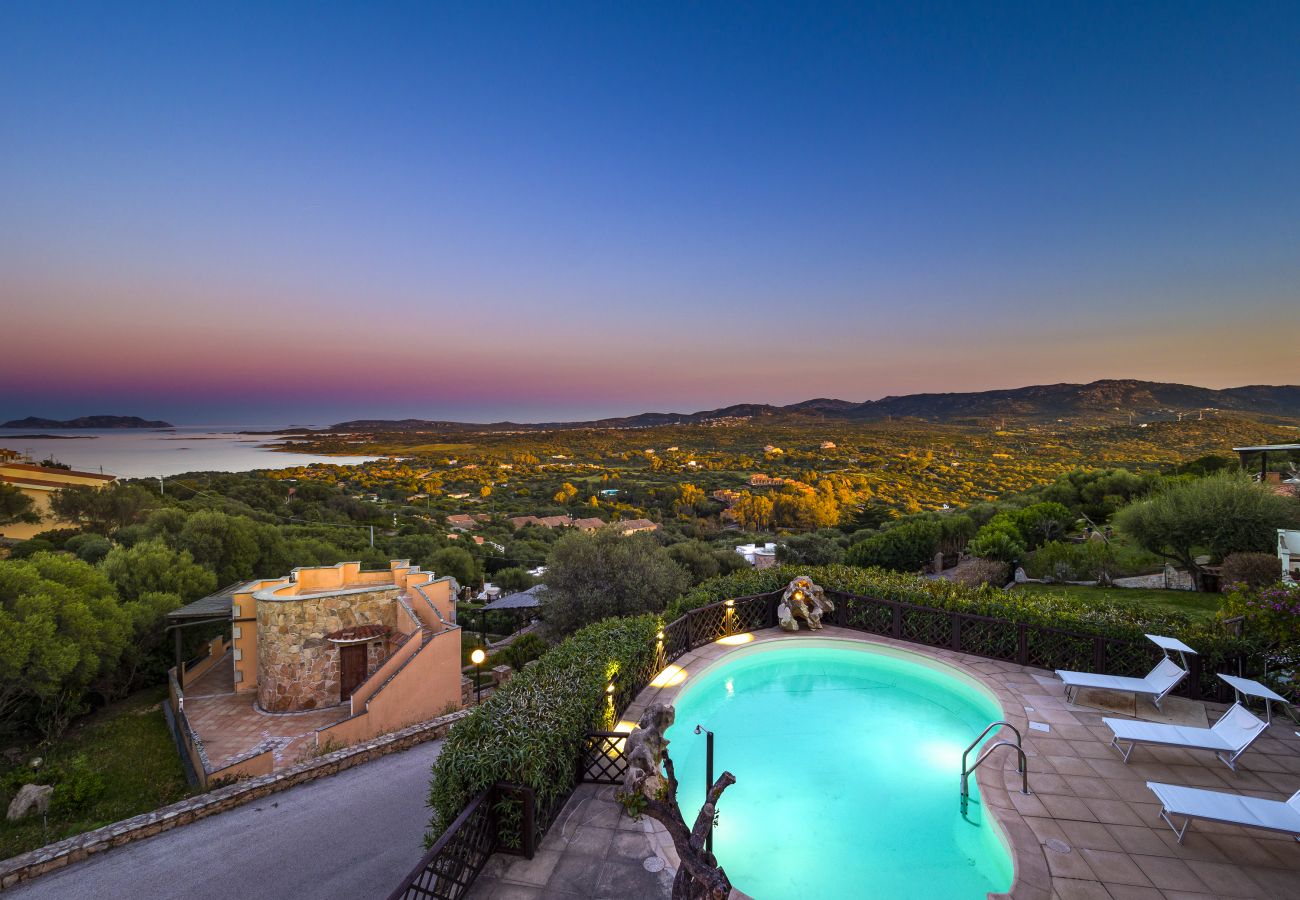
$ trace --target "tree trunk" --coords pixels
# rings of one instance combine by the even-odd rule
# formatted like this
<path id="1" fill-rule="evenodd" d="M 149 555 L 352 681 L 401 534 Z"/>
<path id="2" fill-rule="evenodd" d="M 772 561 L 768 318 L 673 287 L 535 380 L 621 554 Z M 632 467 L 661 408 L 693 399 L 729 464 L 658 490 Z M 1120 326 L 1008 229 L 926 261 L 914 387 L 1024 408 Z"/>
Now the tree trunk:
<path id="1" fill-rule="evenodd" d="M 732 889 L 729 880 L 712 853 L 705 849 L 705 840 L 715 818 L 717 801 L 728 786 L 735 783 L 735 776 L 725 771 L 711 787 L 692 828 L 688 829 L 677 801 L 678 784 L 673 763 L 665 749 L 663 756 L 666 788 L 660 798 L 643 791 L 646 800 L 643 813 L 664 825 L 675 845 L 680 863 L 673 887 L 672 900 L 726 900 Z"/>

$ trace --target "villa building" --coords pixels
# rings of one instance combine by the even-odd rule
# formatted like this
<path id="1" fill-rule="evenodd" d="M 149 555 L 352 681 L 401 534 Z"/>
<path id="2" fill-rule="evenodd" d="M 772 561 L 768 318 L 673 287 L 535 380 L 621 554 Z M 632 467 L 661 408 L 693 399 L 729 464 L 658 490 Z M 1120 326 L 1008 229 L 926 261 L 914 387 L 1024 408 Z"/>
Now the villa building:
<path id="1" fill-rule="evenodd" d="M 232 634 L 235 692 L 256 691 L 258 706 L 268 712 L 298 711 L 351 702 L 357 715 L 357 696 L 363 705 L 380 688 L 406 694 L 406 679 L 397 677 L 389 684 L 366 684 L 378 672 L 396 676 L 418 657 L 420 676 L 410 682 L 410 689 L 422 695 L 402 704 L 413 709 L 428 707 L 429 716 L 459 696 L 459 642 L 445 637 L 456 631 L 454 601 L 458 587 L 451 577 L 438 578 L 404 561 L 393 561 L 387 571 L 363 572 L 356 561 L 325 567 L 295 569 L 287 578 L 247 583 L 232 593 Z"/>
<path id="2" fill-rule="evenodd" d="M 57 526 L 62 523 L 51 512 L 51 499 L 54 492 L 66 487 L 85 486 L 100 488 L 116 480 L 114 476 L 2 460 L 0 464 L 0 481 L 14 487 L 32 499 L 34 511 L 41 516 L 41 521 L 35 524 L 21 523 L 0 526 L 0 537 L 15 540 L 25 540 L 40 532 Z"/>
<path id="3" fill-rule="evenodd" d="M 172 627 L 230 617 L 232 639 L 215 638 L 207 657 L 191 665 L 179 662 L 171 674 L 171 706 L 191 766 L 201 783 L 225 776 L 264 774 L 315 748 L 352 745 L 430 719 L 462 704 L 461 631 L 455 620 L 456 583 L 399 560 L 380 571 L 362 571 L 359 562 L 296 569 L 286 577 L 234 585 L 167 615 Z"/>

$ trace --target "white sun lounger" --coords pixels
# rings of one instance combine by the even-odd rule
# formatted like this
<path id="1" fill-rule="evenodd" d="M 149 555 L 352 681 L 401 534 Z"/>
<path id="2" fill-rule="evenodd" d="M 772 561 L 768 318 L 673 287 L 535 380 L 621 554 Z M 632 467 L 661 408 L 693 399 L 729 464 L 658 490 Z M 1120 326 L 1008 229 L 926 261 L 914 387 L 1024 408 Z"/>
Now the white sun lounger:
<path id="1" fill-rule="evenodd" d="M 1280 801 L 1241 796 L 1224 792 L 1148 781 L 1147 786 L 1164 805 L 1160 815 L 1174 831 L 1181 845 L 1192 819 L 1200 819 L 1292 834 L 1300 841 L 1300 791 L 1296 792 L 1288 801 Z M 1172 816 L 1182 816 L 1184 820 L 1181 829 L 1174 824 Z"/>
<path id="2" fill-rule="evenodd" d="M 1187 675 L 1186 653 L 1195 655 L 1196 651 L 1177 639 L 1156 635 L 1145 635 L 1165 652 L 1165 656 L 1146 676 L 1139 678 L 1060 670 L 1055 672 L 1066 685 L 1066 700 L 1072 703 L 1079 688 L 1094 688 L 1150 695 L 1155 706 L 1159 709 L 1160 701 L 1178 685 Z M 1185 664 L 1181 667 L 1167 655 L 1171 650 L 1179 652 Z"/>
<path id="3" fill-rule="evenodd" d="M 1214 751 L 1219 759 L 1235 771 L 1235 760 L 1267 729 L 1267 724 L 1239 704 L 1234 704 L 1210 729 L 1105 717 L 1103 721 L 1114 733 L 1112 744 L 1121 752 L 1126 764 L 1134 747 L 1139 743 L 1161 746 Z M 1126 742 L 1130 745 L 1126 751 L 1120 742 Z"/>

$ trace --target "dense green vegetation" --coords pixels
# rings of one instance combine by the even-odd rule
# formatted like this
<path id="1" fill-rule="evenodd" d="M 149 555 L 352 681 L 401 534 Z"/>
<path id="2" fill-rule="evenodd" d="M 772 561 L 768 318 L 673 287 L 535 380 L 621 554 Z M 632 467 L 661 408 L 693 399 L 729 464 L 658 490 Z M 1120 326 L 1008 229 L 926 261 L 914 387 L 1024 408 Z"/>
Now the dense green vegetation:
<path id="1" fill-rule="evenodd" d="M 887 516 L 991 501 L 1046 483 L 1081 466 L 1149 471 L 1174 468 L 1240 444 L 1295 441 L 1295 429 L 1228 415 L 1200 420 L 1150 423 L 1145 427 L 1092 420 L 1044 423 L 999 420 L 976 424 L 942 424 L 902 420 L 857 423 L 809 418 L 793 420 L 735 419 L 693 425 L 512 431 L 387 432 L 305 436 L 285 449 L 402 456 L 354 468 L 288 470 L 278 477 L 344 483 L 350 493 L 374 493 L 380 502 L 421 510 L 434 519 L 460 512 L 545 515 L 565 513 L 606 518 L 647 516 L 657 521 L 718 518 L 725 504 L 712 495 L 722 489 L 739 494 L 730 502 L 742 527 L 808 530 L 845 521 L 867 507 Z M 1085 511 L 1099 521 L 1107 517 L 1128 486 L 1096 486 Z M 786 481 L 755 488 L 749 478 L 759 473 Z M 1213 457 L 1230 465 L 1231 456 Z"/>
<path id="2" fill-rule="evenodd" d="M 1068 594 L 1043 595 L 1033 591 L 1009 591 L 985 586 L 972 588 L 944 580 L 929 580 L 883 570 L 843 566 L 807 567 L 780 566 L 762 570 L 749 570 L 710 580 L 697 586 L 667 606 L 663 614 L 665 620 L 673 620 L 691 609 L 732 597 L 768 592 L 782 588 L 798 574 L 808 574 L 824 588 L 880 599 L 901 601 L 938 609 L 946 609 L 1028 623 L 1049 625 L 1117 637 L 1140 639 L 1143 631 L 1159 627 L 1177 635 L 1197 629 L 1192 616 L 1179 609 L 1155 611 L 1142 604 L 1094 603 L 1091 596 Z"/>
<path id="3" fill-rule="evenodd" d="M 175 802 L 190 794 L 179 755 L 165 723 L 161 706 L 166 690 L 156 687 L 139 692 L 76 723 L 57 745 L 40 750 L 41 765 L 34 770 L 28 763 L 31 757 L 24 757 L 18 765 L 0 771 L 0 788 L 7 800 L 25 783 L 55 784 L 48 829 L 36 815 L 15 823 L 0 820 L 0 859 Z"/>
<path id="4" fill-rule="evenodd" d="M 1237 475 L 1231 457 L 1206 454 L 1238 443 L 1293 439 L 1293 429 L 1226 417 L 1137 428 L 1111 424 L 935 425 L 911 422 L 762 424 L 738 420 L 704 425 L 441 435 L 374 435 L 372 444 L 339 444 L 350 453 L 390 449 L 405 456 L 356 467 L 327 466 L 247 474 L 193 473 L 168 480 L 165 495 L 148 482 L 61 491 L 54 506 L 71 526 L 48 530 L 0 559 L 0 732 L 12 742 L 63 761 L 60 776 L 95 795 L 94 778 L 116 779 L 111 761 L 78 763 L 79 716 L 162 682 L 171 659 L 162 626 L 167 611 L 233 582 L 284 575 L 294 567 L 357 560 L 374 569 L 400 557 L 474 587 L 489 579 L 511 591 L 530 587 L 533 567 L 545 565 L 547 637 L 530 636 L 492 655 L 521 673 L 457 729 L 444 754 L 448 786 L 434 789 L 435 827 L 488 781 L 506 777 L 554 794 L 567 786 L 576 735 L 602 721 L 605 674 L 641 663 L 646 630 L 707 602 L 775 589 L 808 572 L 826 588 L 1125 638 L 1156 628 L 1217 652 L 1228 646 L 1217 595 L 1104 588 L 1117 577 L 1159 571 L 1167 559 L 1200 573 L 1203 556 L 1252 587 L 1230 593 L 1227 608 L 1279 647 L 1296 641 L 1294 597 L 1268 594 L 1273 529 L 1300 522 L 1300 504 Z M 653 520 L 659 530 L 630 536 L 510 522 L 510 515 Z M 477 604 L 461 603 L 465 654 L 479 641 L 470 627 L 503 636 L 515 623 L 507 613 L 476 617 Z M 739 543 L 776 541 L 780 567 L 756 572 L 733 551 Z M 927 581 L 907 573 L 968 556 L 950 580 Z M 1015 564 L 1052 583 L 1001 590 Z M 0 516 L 24 516 L 21 502 L 0 494 Z M 85 821 L 121 807 L 91 805 L 68 821 Z M 467 512 L 476 519 L 453 530 L 444 517 Z M 208 635 L 195 628 L 186 651 Z"/>
<path id="5" fill-rule="evenodd" d="M 510 680 L 452 730 L 434 767 L 429 799 L 433 812 L 428 841 L 440 834 L 474 796 L 498 780 L 525 785 L 536 791 L 540 806 L 566 794 L 576 780 L 574 761 L 587 731 L 607 729 L 613 725 L 614 706 L 606 687 L 622 673 L 636 673 L 652 663 L 658 619 L 650 615 L 610 620 L 581 629 Z M 518 840 L 518 819 L 511 819 L 512 809 L 498 810 L 506 822 L 502 828 L 508 839 Z"/>

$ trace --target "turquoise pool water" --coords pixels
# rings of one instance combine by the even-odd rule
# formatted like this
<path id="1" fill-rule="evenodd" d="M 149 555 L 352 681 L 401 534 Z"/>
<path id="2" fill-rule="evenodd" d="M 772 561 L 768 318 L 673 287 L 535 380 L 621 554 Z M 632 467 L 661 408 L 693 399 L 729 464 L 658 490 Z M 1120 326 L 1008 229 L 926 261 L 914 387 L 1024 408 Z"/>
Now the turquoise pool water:
<path id="1" fill-rule="evenodd" d="M 676 721 L 667 734 L 681 789 L 678 797 L 689 826 L 705 797 L 705 736 L 692 733 L 697 723 L 715 732 L 715 777 L 728 769 L 738 778 L 720 800 L 714 850 L 734 885 L 759 900 L 790 898 L 983 898 L 988 891 L 1007 891 L 1012 879 L 1011 855 L 974 794 L 965 820 L 958 809 L 961 752 L 988 723 L 1004 717 L 993 695 L 954 670 L 914 654 L 854 642 L 810 639 L 757 645 L 735 651 L 701 674 L 692 673 L 676 701 Z"/>

